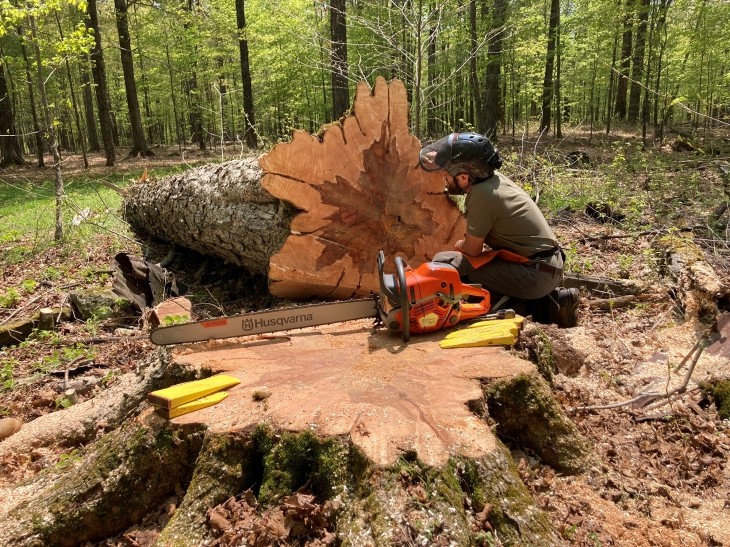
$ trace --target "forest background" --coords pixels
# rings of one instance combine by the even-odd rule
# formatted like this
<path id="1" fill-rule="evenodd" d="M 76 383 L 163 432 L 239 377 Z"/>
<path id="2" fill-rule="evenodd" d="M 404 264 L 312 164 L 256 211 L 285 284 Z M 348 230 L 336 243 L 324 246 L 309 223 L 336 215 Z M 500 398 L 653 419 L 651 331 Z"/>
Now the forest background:
<path id="1" fill-rule="evenodd" d="M 240 0 L 135 1 L 121 0 L 0 0 L 0 152 L 2 164 L 23 162 L 23 155 L 35 154 L 38 165 L 44 165 L 43 150 L 78 154 L 103 150 L 109 166 L 118 162 L 117 148 L 130 148 L 133 155 L 149 155 L 157 145 L 214 149 L 232 141 L 253 149 L 288 137 L 292 129 L 301 128 L 313 132 L 348 111 L 357 81 L 374 82 L 376 75 L 403 80 L 408 91 L 412 132 L 423 141 L 454 130 L 476 130 L 498 140 L 551 133 L 560 138 L 565 126 L 609 133 L 619 123 L 640 131 L 644 141 L 663 137 L 668 124 L 688 122 L 701 129 L 726 124 L 730 102 L 730 3 L 719 0 L 526 0 L 366 1 Z"/>
<path id="2" fill-rule="evenodd" d="M 424 142 L 458 129 L 488 133 L 506 157 L 505 172 L 539 198 L 567 252 L 570 273 L 641 281 L 645 289 L 630 307 L 601 309 L 582 304 L 580 327 L 560 332 L 584 356 L 580 379 L 556 374 L 556 391 L 566 408 L 623 402 L 676 372 L 698 342 L 696 301 L 665 267 L 668 241 L 693 239 L 720 280 L 729 279 L 729 217 L 730 3 L 726 0 L 483 0 L 260 1 L 0 0 L 0 325 L 68 302 L 69 290 L 110 284 L 110 259 L 118 252 L 138 253 L 142 245 L 117 212 L 123 197 L 115 191 L 147 176 L 154 179 L 195 164 L 261 153 L 299 128 L 313 133 L 348 112 L 357 82 L 397 78 L 406 84 L 411 132 Z M 558 477 L 549 467 L 515 456 L 530 492 L 571 544 L 728 545 L 728 421 L 698 397 L 672 407 L 676 420 L 614 412 L 572 416 L 607 467 L 580 479 Z M 69 368 L 76 375 L 77 403 L 102 398 L 152 351 L 135 315 L 123 326 L 93 315 L 0 350 L 0 417 L 22 420 L 26 440 L 46 428 L 43 418 L 75 404 L 67 395 Z M 263 281 L 223 267 L 218 260 L 183 254 L 174 269 L 198 309 L 214 315 L 273 306 Z M 71 475 L 91 440 L 54 439 L 46 446 L 0 454 L 0 488 L 11 489 L 49 466 Z M 597 219 L 582 213 L 590 203 L 606 204 L 622 214 Z M 567 150 L 586 150 L 591 158 L 577 170 L 565 161 Z M 145 533 L 120 527 L 98 531 L 98 538 Z M 727 368 L 701 362 L 714 375 L 727 379 Z M 164 526 L 150 518 L 151 538 Z M 726 313 L 728 297 L 724 292 L 717 305 Z M 129 544 L 121 537 L 97 545 Z M 96 426 L 100 435 L 116 423 Z"/>

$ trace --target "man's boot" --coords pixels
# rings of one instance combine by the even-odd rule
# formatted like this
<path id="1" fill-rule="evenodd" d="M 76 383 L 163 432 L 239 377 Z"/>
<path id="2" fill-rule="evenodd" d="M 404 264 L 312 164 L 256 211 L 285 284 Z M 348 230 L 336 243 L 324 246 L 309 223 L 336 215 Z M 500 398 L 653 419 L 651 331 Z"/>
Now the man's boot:
<path id="1" fill-rule="evenodd" d="M 548 296 L 554 304 L 551 307 L 550 322 L 556 324 L 562 328 L 568 328 L 577 326 L 578 316 L 578 308 L 580 300 L 580 291 L 576 288 L 564 288 L 560 287 L 551 292 Z"/>
<path id="2" fill-rule="evenodd" d="M 526 313 L 531 315 L 535 322 L 549 324 L 555 324 L 562 328 L 567 328 L 577 326 L 578 307 L 580 299 L 580 294 L 578 289 L 573 288 L 569 289 L 560 287 L 555 289 L 547 295 L 539 299 L 526 301 L 527 307 Z"/>

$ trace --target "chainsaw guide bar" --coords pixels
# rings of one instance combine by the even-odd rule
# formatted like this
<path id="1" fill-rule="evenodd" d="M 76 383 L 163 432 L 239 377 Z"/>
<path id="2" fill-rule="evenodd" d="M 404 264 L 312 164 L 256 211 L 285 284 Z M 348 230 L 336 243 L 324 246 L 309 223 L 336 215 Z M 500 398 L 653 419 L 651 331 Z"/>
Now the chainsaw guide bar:
<path id="1" fill-rule="evenodd" d="M 150 339 L 154 344 L 165 345 L 195 342 L 276 332 L 371 317 L 377 319 L 379 315 L 376 298 L 307 305 L 249 313 L 158 328 L 150 333 Z"/>
<path id="2" fill-rule="evenodd" d="M 389 331 L 400 332 L 404 342 L 408 342 L 411 333 L 426 333 L 454 326 L 459 322 L 485 316 L 490 308 L 490 293 L 479 286 L 462 283 L 458 271 L 450 264 L 426 262 L 413 269 L 399 255 L 394 258 L 396 274 L 385 274 L 385 255 L 381 250 L 376 260 L 380 283 L 380 292 L 367 299 L 315 304 L 257 312 L 159 328 L 151 332 L 151 341 L 158 345 L 177 344 L 268 333 L 341 322 L 365 318 L 375 318 L 375 326 L 385 326 Z"/>

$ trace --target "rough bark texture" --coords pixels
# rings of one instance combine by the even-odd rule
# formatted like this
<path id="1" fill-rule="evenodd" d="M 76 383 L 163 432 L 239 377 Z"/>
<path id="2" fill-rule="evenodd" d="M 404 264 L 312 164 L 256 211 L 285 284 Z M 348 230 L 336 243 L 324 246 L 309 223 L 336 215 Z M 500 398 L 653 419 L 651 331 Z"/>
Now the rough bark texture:
<path id="1" fill-rule="evenodd" d="M 135 414 L 149 391 L 190 379 L 193 375 L 179 367 L 169 367 L 165 352 L 161 350 L 151 356 L 148 362 L 140 364 L 140 372 L 123 374 L 102 398 L 89 400 L 70 407 L 62 412 L 56 412 L 44 415 L 25 425 L 19 432 L 4 440 L 0 446 L 0 462 L 6 463 L 13 459 L 26 457 L 28 446 L 40 447 L 57 444 L 68 446 L 81 445 L 94 439 L 99 433 L 119 426 L 129 417 Z"/>
<path id="2" fill-rule="evenodd" d="M 138 183 L 129 188 L 125 201 L 125 215 L 128 222 L 137 230 L 202 253 L 217 256 L 230 263 L 242 266 L 253 273 L 263 274 L 267 272 L 270 258 L 281 246 L 289 233 L 289 226 L 294 213 L 293 209 L 261 189 L 259 182 L 262 172 L 255 157 L 223 163 L 203 166 L 158 182 Z"/>
<path id="3" fill-rule="evenodd" d="M 351 115 L 328 127 L 317 137 L 302 131 L 295 133 L 291 142 L 278 145 L 258 160 L 264 175 L 253 158 L 203 167 L 155 182 L 134 184 L 125 200 L 126 217 L 135 230 L 217 257 L 257 273 L 268 273 L 272 295 L 290 298 L 326 297 L 339 298 L 368 294 L 380 288 L 375 265 L 377 254 L 382 249 L 390 262 L 386 271 L 394 272 L 393 257 L 401 254 L 413 268 L 432 257 L 437 252 L 451 246 L 464 232 L 464 221 L 456 205 L 443 194 L 443 175 L 425 172 L 418 167 L 419 141 L 408 132 L 406 90 L 399 80 L 388 84 L 380 77 L 372 90 L 364 82 L 359 85 Z"/>
<path id="4" fill-rule="evenodd" d="M 719 315 L 718 303 L 730 300 L 730 284 L 727 279 L 721 279 L 707 261 L 703 250 L 689 237 L 682 238 L 667 236 L 657 239 L 654 244 L 669 283 L 668 291 L 677 304 L 677 309 L 683 312 L 686 320 L 697 320 L 708 325 L 715 323 Z"/>
<path id="5" fill-rule="evenodd" d="M 137 522 L 175 492 L 175 488 L 188 481 L 202 437 L 202 432 L 174 428 L 152 412 L 147 412 L 142 416 L 125 422 L 124 426 L 108 434 L 95 443 L 92 451 L 76 461 L 67 461 L 54 481 L 38 480 L 34 486 L 38 489 L 28 501 L 17 504 L 9 513 L 0 536 L 4 545 L 46 546 L 71 546 L 113 535 L 122 531 Z"/>

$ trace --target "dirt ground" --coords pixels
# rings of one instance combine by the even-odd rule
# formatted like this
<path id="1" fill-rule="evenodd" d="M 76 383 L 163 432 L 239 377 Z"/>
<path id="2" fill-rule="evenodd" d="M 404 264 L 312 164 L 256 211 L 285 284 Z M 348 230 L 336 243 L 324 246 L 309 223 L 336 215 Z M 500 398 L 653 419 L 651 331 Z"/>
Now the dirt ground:
<path id="1" fill-rule="evenodd" d="M 563 408 L 593 445 L 598 463 L 582 476 L 562 476 L 519 447 L 511 447 L 524 482 L 568 545 L 675 546 L 730 545 L 730 420 L 721 420 L 712 399 L 697 385 L 712 378 L 730 378 L 728 327 L 713 335 L 708 348 L 696 346 L 711 325 L 687 302 L 680 299 L 668 277 L 660 275 L 653 247 L 659 232 L 630 236 L 619 224 L 601 222 L 582 211 L 565 211 L 550 220 L 563 246 L 572 249 L 574 271 L 600 277 L 638 281 L 642 289 L 631 306 L 600 310 L 591 305 L 605 296 L 583 290 L 578 327 L 558 331 L 583 364 L 575 375 L 555 373 L 552 386 Z M 122 324 L 100 324 L 92 334 L 87 323 L 69 322 L 62 324 L 55 338 L 30 341 L 19 347 L 0 349 L 0 370 L 5 387 L 0 393 L 0 413 L 27 423 L 49 412 L 64 412 L 63 392 L 73 386 L 79 401 L 101 396 L 122 372 L 131 370 L 152 348 L 135 317 Z M 76 280 L 49 280 L 44 290 L 11 309 L 0 309 L 0 323 L 46 306 L 66 304 L 71 285 L 108 283 L 109 261 L 102 238 L 94 249 L 62 249 L 54 246 L 19 263 L 2 266 L 0 292 L 23 281 L 30 273 L 73 261 L 90 268 Z M 265 281 L 197 256 L 172 266 L 176 276 L 193 290 L 205 287 L 219 312 L 272 304 L 264 293 Z M 0 496 L 7 496 L 8 488 L 50 466 L 57 466 L 83 447 L 28 447 L 27 454 L 0 462 Z M 150 545 L 175 506 L 175 499 L 132 529 L 94 545 Z M 730 273 L 726 238 L 704 247 L 708 269 L 727 286 Z M 134 159 L 124 166 L 134 178 L 154 160 Z M 643 394 L 659 394 L 647 408 L 625 403 Z M 688 380 L 680 396 L 669 400 L 661 396 Z M 24 167 L 20 174 L 0 171 L 0 183 L 29 173 Z M 159 161 L 181 162 L 181 156 L 160 155 Z M 729 312 L 726 299 L 721 302 L 719 317 L 724 318 Z M 9 362 L 13 364 L 12 380 L 7 374 Z M 74 341 L 86 343 L 72 352 Z"/>

